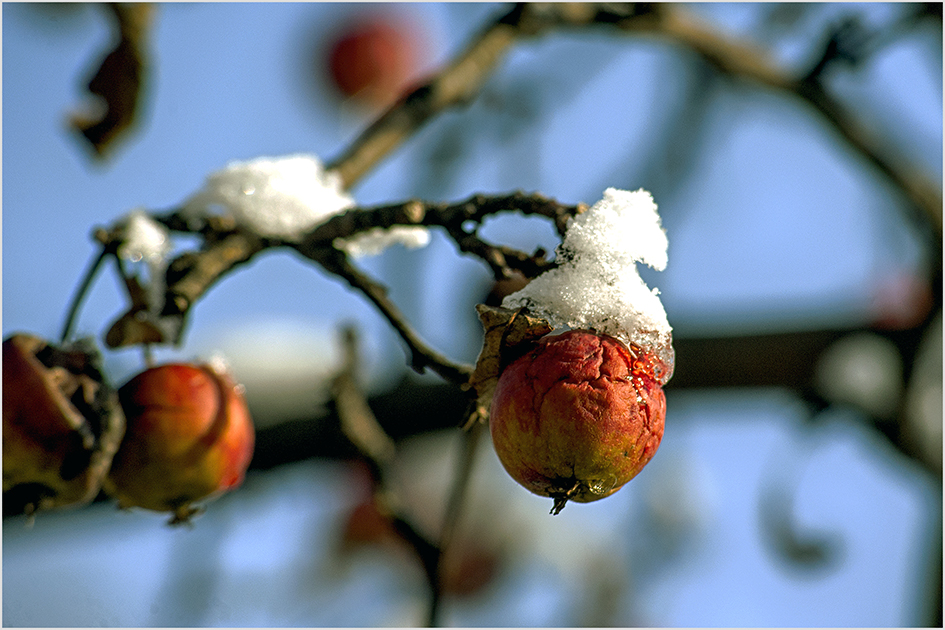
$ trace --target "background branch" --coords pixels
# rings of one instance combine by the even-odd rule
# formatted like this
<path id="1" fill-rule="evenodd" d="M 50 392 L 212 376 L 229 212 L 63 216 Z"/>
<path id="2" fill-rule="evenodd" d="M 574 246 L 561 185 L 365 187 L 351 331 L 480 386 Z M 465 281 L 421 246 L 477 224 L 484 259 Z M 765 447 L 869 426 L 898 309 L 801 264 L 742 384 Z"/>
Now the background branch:
<path id="1" fill-rule="evenodd" d="M 854 116 L 826 91 L 819 79 L 824 67 L 832 58 L 831 46 L 825 46 L 823 53 L 813 65 L 812 70 L 801 77 L 794 77 L 770 61 L 766 50 L 722 35 L 715 29 L 688 15 L 686 10 L 672 5 L 660 5 L 661 9 L 640 19 L 620 21 L 617 26 L 632 33 L 647 33 L 686 47 L 697 53 L 710 65 L 723 74 L 763 86 L 808 103 L 848 146 L 879 171 L 884 178 L 900 191 L 912 210 L 918 214 L 923 222 L 930 226 L 937 239 L 937 245 L 941 247 L 942 217 L 942 194 L 940 188 L 919 173 L 917 169 L 890 155 Z"/>

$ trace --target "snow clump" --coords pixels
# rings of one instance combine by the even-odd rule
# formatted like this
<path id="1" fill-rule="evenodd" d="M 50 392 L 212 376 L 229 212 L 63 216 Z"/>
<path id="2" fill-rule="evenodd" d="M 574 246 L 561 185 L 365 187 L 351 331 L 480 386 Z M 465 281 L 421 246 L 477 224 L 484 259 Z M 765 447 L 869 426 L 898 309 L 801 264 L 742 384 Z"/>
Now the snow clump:
<path id="1" fill-rule="evenodd" d="M 205 216 L 213 206 L 222 207 L 238 224 L 246 227 L 263 236 L 297 240 L 307 231 L 326 219 L 355 205 L 354 199 L 343 190 L 340 177 L 336 172 L 325 170 L 317 156 L 300 154 L 276 158 L 262 157 L 243 162 L 231 161 L 226 167 L 207 176 L 205 187 L 184 203 L 183 214 L 191 216 Z"/>
<path id="2" fill-rule="evenodd" d="M 205 216 L 212 207 L 220 207 L 239 224 L 262 236 L 297 241 L 322 222 L 355 206 L 355 200 L 343 189 L 340 175 L 332 170 L 326 170 L 318 157 L 313 155 L 297 154 L 277 158 L 263 157 L 243 162 L 235 161 L 208 176 L 204 188 L 184 203 L 183 214 L 192 217 Z M 338 239 L 337 245 L 356 257 L 374 255 L 396 242 L 408 247 L 423 247 L 430 242 L 427 228 L 398 226 L 387 230 L 377 228 L 349 239 Z"/>
<path id="3" fill-rule="evenodd" d="M 389 229 L 379 228 L 373 228 L 362 233 L 351 239 L 336 239 L 335 245 L 342 248 L 350 255 L 356 258 L 375 255 L 394 244 L 399 244 L 412 249 L 425 247 L 430 241 L 430 234 L 428 228 L 416 226 L 396 226 Z"/>
<path id="4" fill-rule="evenodd" d="M 121 258 L 134 262 L 154 262 L 165 259 L 172 247 L 167 228 L 153 219 L 142 208 L 129 212 L 124 221 L 124 239 L 118 250 L 118 254 Z"/>
<path id="5" fill-rule="evenodd" d="M 519 291 L 506 297 L 502 306 L 512 309 L 526 308 L 556 327 L 587 328 L 635 344 L 659 357 L 665 365 L 664 383 L 672 373 L 673 357 L 670 326 L 657 289 L 650 290 L 640 276 L 635 263 L 641 262 L 661 272 L 666 267 L 668 243 L 652 194 L 642 189 L 632 192 L 608 187 L 602 199 L 585 212 L 569 219 L 563 240 L 556 253 L 559 266 L 540 275 Z"/>
<path id="6" fill-rule="evenodd" d="M 166 288 L 165 275 L 168 263 L 167 258 L 173 247 L 168 229 L 148 215 L 143 209 L 137 209 L 128 213 L 124 221 L 124 238 L 117 252 L 119 257 L 134 263 L 144 263 L 148 271 L 148 279 L 139 278 L 146 292 L 149 310 L 156 314 L 161 309 Z"/>

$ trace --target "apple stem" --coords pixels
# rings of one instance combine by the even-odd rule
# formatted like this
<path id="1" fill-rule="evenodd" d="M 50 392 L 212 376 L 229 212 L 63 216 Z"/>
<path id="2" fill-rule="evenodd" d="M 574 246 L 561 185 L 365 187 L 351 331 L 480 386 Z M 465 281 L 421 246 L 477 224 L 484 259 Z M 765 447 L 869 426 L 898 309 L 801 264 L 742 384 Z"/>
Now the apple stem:
<path id="1" fill-rule="evenodd" d="M 552 510 L 551 509 L 550 514 L 554 515 L 558 515 L 562 511 L 566 504 L 568 500 L 568 496 L 560 496 L 554 497 L 554 502 Z"/>
<path id="2" fill-rule="evenodd" d="M 151 344 L 147 343 L 143 343 L 141 346 L 143 357 L 143 361 L 147 369 L 155 366 L 153 355 L 152 348 Z"/>
<path id="3" fill-rule="evenodd" d="M 552 497 L 554 501 L 552 509 L 550 513 L 552 515 L 558 515 L 563 509 L 569 499 L 577 493 L 581 485 L 581 483 L 578 479 L 571 488 L 562 494 L 554 495 Z"/>

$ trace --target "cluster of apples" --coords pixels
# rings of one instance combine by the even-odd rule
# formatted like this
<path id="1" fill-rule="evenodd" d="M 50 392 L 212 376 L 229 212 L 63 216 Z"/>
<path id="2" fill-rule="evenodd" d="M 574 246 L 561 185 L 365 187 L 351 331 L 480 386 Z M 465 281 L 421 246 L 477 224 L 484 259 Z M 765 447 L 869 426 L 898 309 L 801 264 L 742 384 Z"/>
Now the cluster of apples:
<path id="1" fill-rule="evenodd" d="M 94 350 L 75 345 L 59 347 L 28 334 L 14 334 L 3 341 L 3 491 L 5 508 L 26 512 L 85 504 L 95 498 L 103 488 L 122 508 L 139 507 L 173 514 L 171 524 L 186 522 L 198 511 L 196 503 L 240 486 L 253 454 L 255 432 L 241 388 L 222 368 L 186 363 L 173 363 L 146 369 L 115 391 L 105 381 Z"/>

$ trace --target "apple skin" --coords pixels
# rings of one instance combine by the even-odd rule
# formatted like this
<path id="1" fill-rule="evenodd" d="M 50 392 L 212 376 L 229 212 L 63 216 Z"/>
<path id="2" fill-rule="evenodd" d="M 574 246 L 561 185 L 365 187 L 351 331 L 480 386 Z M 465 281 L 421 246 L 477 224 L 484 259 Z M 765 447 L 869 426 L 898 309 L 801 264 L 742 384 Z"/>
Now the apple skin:
<path id="1" fill-rule="evenodd" d="M 170 524 L 186 522 L 199 510 L 192 505 L 198 501 L 214 497 L 241 485 L 253 454 L 255 432 L 241 388 L 228 375 L 205 365 L 173 363 L 147 369 L 119 388 L 119 398 L 127 420 L 126 435 L 114 459 L 104 488 L 123 508 L 137 507 L 174 514 Z"/>
<path id="2" fill-rule="evenodd" d="M 31 334 L 15 333 L 5 339 L 2 346 L 3 377 L 3 515 L 25 513 L 29 515 L 42 510 L 82 505 L 91 501 L 97 496 L 124 431 L 125 423 L 116 393 L 106 382 L 98 366 L 99 358 L 97 351 L 80 343 L 59 347 Z"/>
<path id="3" fill-rule="evenodd" d="M 587 330 L 572 330 L 559 334 L 542 337 L 530 350 L 507 366 L 499 377 L 490 410 L 490 430 L 496 453 L 507 472 L 520 484 L 535 494 L 554 498 L 553 514 L 559 513 L 567 501 L 592 502 L 613 494 L 640 472 L 656 453 L 663 434 L 666 409 L 665 395 L 653 374 L 653 359 L 636 346 L 628 346 L 614 338 Z"/>

